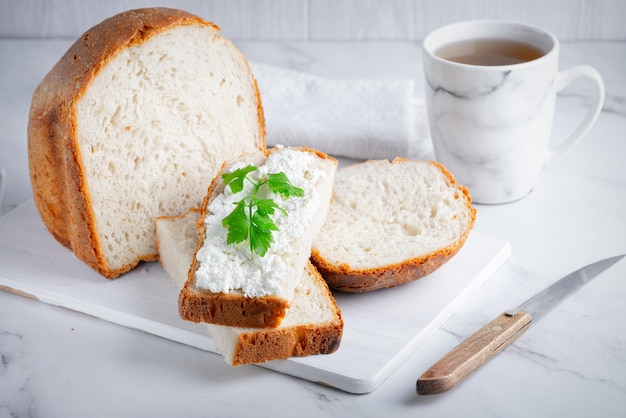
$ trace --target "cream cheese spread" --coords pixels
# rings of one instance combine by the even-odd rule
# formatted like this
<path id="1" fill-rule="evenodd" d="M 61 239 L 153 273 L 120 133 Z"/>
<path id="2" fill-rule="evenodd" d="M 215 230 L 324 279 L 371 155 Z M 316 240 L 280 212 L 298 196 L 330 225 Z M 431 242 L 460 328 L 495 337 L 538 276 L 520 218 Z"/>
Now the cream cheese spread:
<path id="1" fill-rule="evenodd" d="M 306 233 L 321 202 L 317 185 L 327 177 L 323 170 L 314 168 L 316 157 L 312 153 L 298 150 L 284 149 L 271 153 L 264 164 L 247 176 L 255 180 L 264 179 L 271 173 L 284 172 L 292 184 L 304 190 L 304 197 L 283 197 L 268 190 L 266 197 L 274 200 L 286 213 L 278 210 L 271 216 L 279 230 L 273 232 L 273 242 L 263 258 L 250 250 L 248 240 L 235 244 L 227 244 L 226 239 L 228 231 L 222 224 L 222 220 L 232 212 L 237 202 L 250 193 L 252 185 L 244 181 L 244 190 L 236 194 L 232 193 L 229 187 L 215 197 L 209 205 L 205 223 L 205 234 L 203 246 L 197 253 L 199 267 L 196 272 L 196 287 L 217 293 L 222 292 L 241 291 L 245 296 L 254 297 L 272 295 L 289 297 L 294 288 L 285 282 L 301 276 L 301 270 L 294 274 L 294 259 L 299 255 L 295 253 L 300 246 L 293 244 Z M 242 162 L 231 166 L 230 172 L 248 165 Z"/>

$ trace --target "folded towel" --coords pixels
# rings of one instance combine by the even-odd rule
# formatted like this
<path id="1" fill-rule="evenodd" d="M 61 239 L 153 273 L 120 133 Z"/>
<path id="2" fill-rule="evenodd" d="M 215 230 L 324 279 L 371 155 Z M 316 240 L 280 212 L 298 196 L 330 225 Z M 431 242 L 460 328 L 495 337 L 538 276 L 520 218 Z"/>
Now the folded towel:
<path id="1" fill-rule="evenodd" d="M 432 159 L 432 147 L 429 134 L 424 101 L 413 96 L 414 81 L 409 79 L 346 80 L 325 78 L 297 71 L 251 62 L 250 66 L 258 83 L 265 114 L 268 145 L 303 146 L 314 148 L 334 156 L 361 159 L 392 159 L 396 157 Z"/>

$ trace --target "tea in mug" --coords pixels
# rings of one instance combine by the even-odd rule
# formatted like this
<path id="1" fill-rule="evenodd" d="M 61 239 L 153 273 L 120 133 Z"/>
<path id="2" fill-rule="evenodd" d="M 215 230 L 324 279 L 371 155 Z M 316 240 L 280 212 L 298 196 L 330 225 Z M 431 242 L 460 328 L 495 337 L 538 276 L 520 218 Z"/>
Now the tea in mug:
<path id="1" fill-rule="evenodd" d="M 471 39 L 456 42 L 443 46 L 434 53 L 445 60 L 466 64 L 481 66 L 496 66 L 516 64 L 534 60 L 544 55 L 544 52 L 529 44 L 512 40 L 504 39 Z"/>

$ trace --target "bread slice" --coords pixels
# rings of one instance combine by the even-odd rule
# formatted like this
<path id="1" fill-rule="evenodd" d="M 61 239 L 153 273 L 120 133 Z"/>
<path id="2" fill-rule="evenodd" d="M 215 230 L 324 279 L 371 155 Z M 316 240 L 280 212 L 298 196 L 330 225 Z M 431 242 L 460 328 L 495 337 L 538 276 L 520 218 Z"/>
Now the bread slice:
<path id="1" fill-rule="evenodd" d="M 330 208 L 337 161 L 317 151 L 303 148 L 273 148 L 266 156 L 260 153 L 243 156 L 238 160 L 224 166 L 223 173 L 230 173 L 251 164 L 260 168 L 250 175 L 264 180 L 270 173 L 284 172 L 292 184 L 304 190 L 304 196 L 283 198 L 269 191 L 260 192 L 275 200 L 285 213 L 277 210 L 273 217 L 278 229 L 273 234 L 274 242 L 263 257 L 251 252 L 249 239 L 237 244 L 227 244 L 227 229 L 222 224 L 223 218 L 228 215 L 247 192 L 234 194 L 224 183 L 221 175 L 216 176 L 209 189 L 202 208 L 202 222 L 199 229 L 199 244 L 189 272 L 188 279 L 179 296 L 179 311 L 182 318 L 195 322 L 201 322 L 240 327 L 278 327 L 289 308 L 303 270 L 309 260 L 313 239 L 320 229 Z M 247 188 L 251 188 L 248 182 L 244 182 Z"/>
<path id="2" fill-rule="evenodd" d="M 471 197 L 466 187 L 458 185 L 452 175 L 441 165 L 435 162 L 428 162 L 396 159 L 392 162 L 385 160 L 370 161 L 345 167 L 337 171 L 331 212 L 313 244 L 311 259 L 331 288 L 347 292 L 364 292 L 400 285 L 430 274 L 453 257 L 464 244 L 475 222 L 476 211 L 471 205 Z"/>
<path id="3" fill-rule="evenodd" d="M 108 278 L 114 278 L 134 267 L 139 261 L 156 259 L 154 218 L 163 215 L 177 215 L 201 203 L 207 187 L 224 162 L 248 151 L 265 150 L 264 120 L 258 88 L 246 60 L 233 44 L 221 36 L 217 26 L 189 13 L 172 9 L 152 8 L 128 11 L 109 18 L 89 30 L 75 42 L 45 77 L 33 94 L 28 127 L 28 150 L 30 174 L 36 205 L 46 226 L 58 241 L 73 250 L 77 257 Z"/>
<path id="4" fill-rule="evenodd" d="M 293 356 L 305 356 L 321 354 L 329 354 L 337 350 L 341 341 L 343 330 L 343 322 L 340 311 L 325 282 L 310 261 L 304 270 L 291 302 L 291 306 L 279 327 L 262 329 L 254 328 L 242 328 L 205 324 L 213 338 L 217 351 L 222 354 L 226 362 L 234 366 L 283 359 Z M 186 214 L 176 217 L 161 217 L 156 219 L 156 232 L 160 263 L 180 290 L 185 285 L 198 241 L 197 221 L 200 217 L 200 210 L 193 210 Z"/>

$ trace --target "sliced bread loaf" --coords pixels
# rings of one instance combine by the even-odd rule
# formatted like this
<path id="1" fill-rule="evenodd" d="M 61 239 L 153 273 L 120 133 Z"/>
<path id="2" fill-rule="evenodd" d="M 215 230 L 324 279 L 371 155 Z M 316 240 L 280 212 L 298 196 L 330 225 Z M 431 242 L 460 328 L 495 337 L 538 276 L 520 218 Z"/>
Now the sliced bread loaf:
<path id="1" fill-rule="evenodd" d="M 244 328 L 205 324 L 213 338 L 216 349 L 228 363 L 235 366 L 288 358 L 292 356 L 306 356 L 320 354 L 330 354 L 338 349 L 342 337 L 343 323 L 340 311 L 325 282 L 312 264 L 307 263 L 293 297 L 290 308 L 280 326 L 275 328 Z M 198 241 L 197 220 L 201 219 L 199 211 L 192 211 L 187 214 L 176 217 L 161 217 L 156 219 L 156 233 L 160 264 L 180 289 L 185 285 Z"/>
<path id="2" fill-rule="evenodd" d="M 202 207 L 202 223 L 199 229 L 199 243 L 186 283 L 179 296 L 179 309 L 181 317 L 191 321 L 241 327 L 277 327 L 285 316 L 311 252 L 311 245 L 329 212 L 337 161 L 315 150 L 300 148 L 274 148 L 266 156 L 260 153 L 246 155 L 231 163 L 226 164 L 220 175 L 216 176 L 208 191 Z M 243 242 L 230 242 L 230 235 L 237 225 L 225 226 L 224 219 L 236 211 L 242 201 L 249 203 L 250 196 L 276 203 L 277 207 L 271 211 L 264 206 L 242 208 L 239 217 L 246 224 Z M 284 196 L 268 187 L 258 187 L 267 181 L 272 185 L 271 176 L 283 172 L 292 186 L 302 189 L 303 196 Z M 226 185 L 222 175 L 235 175 L 250 166 L 259 168 L 248 173 L 245 180 L 241 180 L 242 191 L 233 190 L 232 184 Z M 273 241 L 264 255 L 256 252 L 255 243 L 264 239 L 271 232 Z M 259 218 L 268 213 L 275 225 L 275 231 Z M 254 223 L 259 228 L 255 234 Z"/>
<path id="3" fill-rule="evenodd" d="M 463 186 L 458 185 L 452 175 L 439 163 L 397 159 L 392 162 L 384 160 L 369 161 L 341 168 L 337 173 L 331 212 L 313 244 L 311 259 L 331 288 L 348 292 L 363 292 L 400 285 L 427 275 L 437 269 L 455 255 L 464 244 L 474 224 L 476 211 L 471 205 L 471 199 L 468 190 Z"/>
<path id="4" fill-rule="evenodd" d="M 45 77 L 33 94 L 28 127 L 29 167 L 35 202 L 45 224 L 57 240 L 74 251 L 77 257 L 108 278 L 114 278 L 142 261 L 156 259 L 154 218 L 163 215 L 176 215 L 201 204 L 207 187 L 225 160 L 236 158 L 243 152 L 265 149 L 264 119 L 257 86 L 246 60 L 232 43 L 221 36 L 216 25 L 183 11 L 160 8 L 127 11 L 101 22 L 78 39 Z"/>

